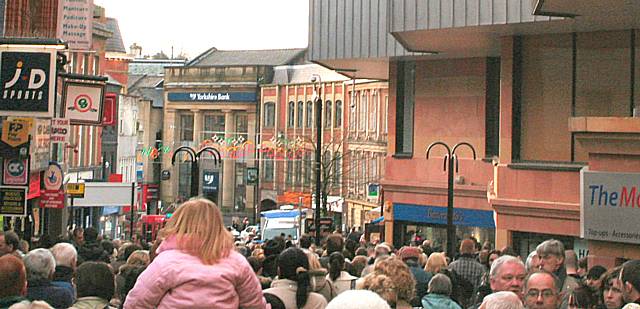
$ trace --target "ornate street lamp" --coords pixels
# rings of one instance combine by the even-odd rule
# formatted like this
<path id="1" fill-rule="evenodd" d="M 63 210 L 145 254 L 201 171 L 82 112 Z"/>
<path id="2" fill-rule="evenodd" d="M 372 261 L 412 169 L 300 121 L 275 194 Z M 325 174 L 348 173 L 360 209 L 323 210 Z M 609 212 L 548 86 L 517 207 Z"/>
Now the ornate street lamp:
<path id="1" fill-rule="evenodd" d="M 174 166 L 176 157 L 179 152 L 185 152 L 189 154 L 190 160 L 185 162 L 191 162 L 191 197 L 198 196 L 199 190 L 199 162 L 203 153 L 208 152 L 213 156 L 214 162 L 216 166 L 221 162 L 221 157 L 220 152 L 216 149 L 212 147 L 205 147 L 201 149 L 196 152 L 193 148 L 186 146 L 182 146 L 175 150 L 172 156 L 171 163 Z"/>

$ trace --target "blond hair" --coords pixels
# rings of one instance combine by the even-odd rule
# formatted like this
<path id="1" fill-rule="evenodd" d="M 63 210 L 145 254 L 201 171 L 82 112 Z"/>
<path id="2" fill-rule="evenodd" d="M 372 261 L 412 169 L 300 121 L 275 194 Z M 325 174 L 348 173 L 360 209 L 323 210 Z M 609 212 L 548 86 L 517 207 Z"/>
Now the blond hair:
<path id="1" fill-rule="evenodd" d="M 175 236 L 179 249 L 198 257 L 206 264 L 210 265 L 217 263 L 220 259 L 228 257 L 230 253 L 234 248 L 233 236 L 227 231 L 224 225 L 222 215 L 219 209 L 214 203 L 207 199 L 201 198 L 196 198 L 185 202 L 179 206 L 166 226 L 161 232 L 162 237 L 166 238 L 171 236 Z"/>
<path id="2" fill-rule="evenodd" d="M 424 270 L 433 274 L 438 273 L 442 268 L 446 268 L 447 266 L 447 261 L 445 256 L 444 253 L 439 252 L 435 252 L 430 255 L 428 259 Z"/>
<path id="3" fill-rule="evenodd" d="M 409 268 L 403 261 L 396 257 L 390 257 L 375 263 L 373 272 L 364 277 L 364 288 L 378 293 L 389 302 L 390 300 L 384 293 L 381 293 L 382 290 L 393 291 L 393 294 L 397 300 L 403 300 L 409 302 L 415 295 L 415 286 L 416 282 Z M 390 306 L 396 303 L 390 302 Z"/>
<path id="4" fill-rule="evenodd" d="M 129 257 L 126 262 L 126 264 L 128 264 L 138 266 L 147 266 L 150 262 L 150 257 L 148 251 L 144 250 L 135 250 Z"/>

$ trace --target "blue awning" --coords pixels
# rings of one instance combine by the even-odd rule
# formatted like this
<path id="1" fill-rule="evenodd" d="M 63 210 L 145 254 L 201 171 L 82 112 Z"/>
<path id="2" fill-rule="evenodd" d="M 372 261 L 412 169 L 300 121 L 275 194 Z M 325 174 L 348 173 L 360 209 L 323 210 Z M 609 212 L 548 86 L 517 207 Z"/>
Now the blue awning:
<path id="1" fill-rule="evenodd" d="M 113 206 L 115 207 L 103 207 L 102 214 L 103 216 L 106 215 L 116 214 L 120 212 L 119 211 L 121 207 Z"/>
<path id="2" fill-rule="evenodd" d="M 296 210 L 273 210 L 271 211 L 266 211 L 261 213 L 261 216 L 267 218 L 267 219 L 280 218 L 294 218 L 298 216 L 300 211 Z"/>
<path id="3" fill-rule="evenodd" d="M 372 224 L 377 224 L 383 221 L 384 220 L 384 216 L 380 216 L 382 217 L 379 217 L 375 219 L 370 222 Z"/>
<path id="4" fill-rule="evenodd" d="M 405 221 L 430 224 L 438 224 L 447 225 L 447 207 L 442 207 L 408 204 L 394 203 L 393 208 L 394 220 L 401 221 Z M 458 208 L 454 208 L 454 216 L 453 220 L 455 225 L 486 228 L 495 228 L 494 216 L 492 211 Z"/>

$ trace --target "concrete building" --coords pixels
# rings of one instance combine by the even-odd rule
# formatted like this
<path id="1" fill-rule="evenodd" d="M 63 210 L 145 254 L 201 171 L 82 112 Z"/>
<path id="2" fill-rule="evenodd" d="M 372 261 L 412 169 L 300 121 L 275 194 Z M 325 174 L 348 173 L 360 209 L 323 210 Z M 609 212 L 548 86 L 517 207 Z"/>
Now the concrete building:
<path id="1" fill-rule="evenodd" d="M 481 240 L 495 241 L 497 247 L 512 246 L 523 257 L 541 241 L 552 237 L 564 241 L 567 247 L 587 252 L 592 260 L 610 265 L 620 261 L 615 258 L 639 258 L 640 252 L 631 240 L 601 241 L 581 239 L 581 207 L 580 170 L 584 167 L 607 171 L 637 171 L 638 154 L 635 150 L 635 137 L 640 131 L 637 120 L 632 118 L 638 99 L 638 39 L 640 4 L 614 1 L 584 1 L 568 4 L 553 0 L 538 1 L 520 0 L 480 3 L 473 1 L 438 2 L 426 1 L 384 1 L 374 2 L 344 1 L 338 8 L 326 0 L 311 0 L 309 58 L 326 66 L 357 70 L 358 77 L 389 79 L 389 145 L 383 184 L 385 205 L 383 209 L 386 239 L 397 245 L 406 243 L 414 233 L 444 242 L 442 212 L 446 209 L 446 174 L 442 170 L 442 149 L 437 147 L 427 160 L 424 152 L 432 142 L 443 141 L 450 145 L 463 141 L 473 144 L 478 156 L 476 161 L 468 149 L 460 148 L 458 154 L 459 169 L 456 175 L 455 205 L 459 237 L 474 236 Z"/>
<path id="2" fill-rule="evenodd" d="M 256 116 L 259 112 L 259 85 L 270 82 L 273 77 L 273 66 L 300 63 L 304 58 L 305 50 L 299 49 L 276 50 L 222 51 L 212 48 L 192 60 L 183 67 L 171 67 L 165 69 L 164 91 L 164 111 L 163 146 L 170 147 L 172 152 L 181 146 L 188 146 L 197 151 L 206 145 L 216 148 L 223 154 L 221 165 L 216 166 L 208 153 L 203 154 L 199 174 L 200 183 L 204 184 L 205 177 L 208 185 L 198 187 L 198 193 L 209 198 L 221 206 L 228 224 L 232 219 L 253 218 L 256 209 L 257 187 L 246 185 L 247 169 L 256 167 L 254 152 L 242 150 L 235 152 L 233 147 L 255 143 L 259 124 Z M 164 204 L 182 201 L 190 197 L 191 187 L 191 172 L 190 163 L 184 161 L 184 156 L 180 155 L 174 167 L 171 163 L 171 155 L 163 156 L 162 172 L 166 177 L 161 186 L 161 198 Z"/>

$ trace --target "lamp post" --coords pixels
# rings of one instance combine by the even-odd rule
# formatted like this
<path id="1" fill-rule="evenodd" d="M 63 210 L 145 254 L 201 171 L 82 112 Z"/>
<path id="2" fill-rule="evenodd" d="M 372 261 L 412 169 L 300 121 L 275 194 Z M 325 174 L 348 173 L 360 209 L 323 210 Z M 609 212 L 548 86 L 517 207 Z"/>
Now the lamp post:
<path id="1" fill-rule="evenodd" d="M 321 202 L 321 157 L 322 135 L 322 105 L 323 103 L 321 94 L 322 90 L 322 83 L 320 75 L 312 75 L 311 82 L 315 85 L 313 86 L 315 109 L 316 115 L 315 119 L 316 131 L 315 167 L 315 204 L 316 206 L 314 214 L 315 238 L 316 245 L 320 247 L 321 234 L 320 230 Z"/>
<path id="2" fill-rule="evenodd" d="M 439 145 L 443 146 L 447 151 L 444 157 L 444 162 L 443 169 L 448 171 L 448 179 L 447 212 L 447 253 L 449 258 L 453 259 L 455 255 L 455 243 L 456 227 L 453 223 L 453 214 L 454 183 L 453 179 L 454 173 L 454 167 L 457 174 L 458 170 L 458 158 L 455 151 L 461 146 L 466 146 L 471 149 L 473 155 L 473 159 L 476 160 L 476 155 L 474 147 L 470 144 L 466 142 L 457 143 L 452 149 L 444 142 L 438 141 L 430 144 L 427 149 L 426 154 L 426 158 L 429 159 L 430 152 L 433 147 Z"/>
<path id="3" fill-rule="evenodd" d="M 216 167 L 221 161 L 221 156 L 218 150 L 212 147 L 205 147 L 197 151 L 190 147 L 186 146 L 182 146 L 175 150 L 172 156 L 171 162 L 174 166 L 176 157 L 179 152 L 184 152 L 188 153 L 190 157 L 191 167 L 191 197 L 198 196 L 199 190 L 199 160 L 201 159 L 201 155 L 206 152 L 212 154 Z"/>

